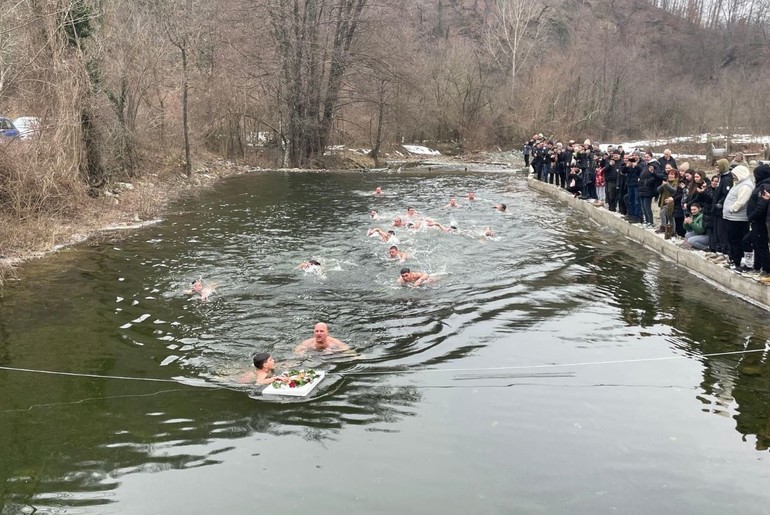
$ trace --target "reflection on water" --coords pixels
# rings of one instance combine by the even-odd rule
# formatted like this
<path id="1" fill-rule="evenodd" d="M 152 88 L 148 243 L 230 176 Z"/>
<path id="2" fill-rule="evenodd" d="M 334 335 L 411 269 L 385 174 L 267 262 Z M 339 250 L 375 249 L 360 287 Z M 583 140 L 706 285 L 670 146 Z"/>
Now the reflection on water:
<path id="1" fill-rule="evenodd" d="M 239 453 L 244 437 L 299 438 L 311 443 L 342 442 L 363 453 L 349 438 L 360 425 L 370 434 L 397 434 L 415 417 L 442 428 L 435 437 L 451 446 L 467 439 L 474 421 L 447 415 L 452 403 L 434 405 L 436 392 L 490 392 L 480 404 L 521 435 L 539 434 L 551 411 L 567 413 L 582 402 L 601 413 L 615 400 L 596 398 L 597 388 L 634 391 L 634 403 L 661 402 L 654 390 L 691 389 L 691 406 L 737 421 L 736 429 L 760 451 L 768 448 L 768 376 L 764 352 L 704 358 L 705 354 L 764 349 L 768 337 L 766 327 L 755 323 L 763 313 L 717 293 L 669 263 L 529 192 L 523 182 L 500 172 L 434 173 L 419 170 L 399 173 L 262 173 L 230 179 L 207 197 L 186 202 L 163 223 L 121 238 L 113 236 L 27 266 L 25 281 L 9 290 L 0 301 L 0 366 L 162 380 L 158 383 L 0 371 L 0 412 L 2 501 L 8 514 L 24 509 L 73 509 L 110 503 L 125 476 L 211 466 L 225 467 L 225 456 Z M 314 366 L 330 372 L 311 398 L 270 403 L 234 381 L 256 350 L 271 352 L 280 366 Z M 387 230 L 395 216 L 405 217 L 408 205 L 441 224 L 458 226 L 459 232 L 395 228 L 400 248 L 411 256 L 404 264 L 387 258 L 388 243 L 366 236 L 372 226 Z M 291 352 L 319 320 L 329 323 L 331 334 L 351 345 L 359 356 L 295 358 Z M 692 355 L 672 366 L 578 366 L 546 368 L 550 365 L 639 360 Z M 402 265 L 437 276 L 437 283 L 414 289 L 395 284 Z M 517 413 L 502 401 L 501 391 L 531 387 L 532 412 Z M 207 303 L 183 293 L 198 276 L 218 287 Z M 311 258 L 322 262 L 321 273 L 306 273 L 295 266 Z M 499 201 L 508 204 L 507 215 L 491 209 Z M 457 196 L 460 208 L 445 207 L 451 194 Z M 607 456 L 609 470 L 621 464 L 617 457 Z M 370 194 L 378 184 L 386 192 L 378 198 Z M 489 451 L 516 459 L 512 450 Z M 494 229 L 495 238 L 483 237 L 485 227 Z M 476 191 L 477 201 L 465 200 L 467 191 Z M 476 453 L 492 444 L 479 439 Z M 377 209 L 381 218 L 372 220 L 369 210 Z M 614 438 L 599 431 L 596 441 Z"/>

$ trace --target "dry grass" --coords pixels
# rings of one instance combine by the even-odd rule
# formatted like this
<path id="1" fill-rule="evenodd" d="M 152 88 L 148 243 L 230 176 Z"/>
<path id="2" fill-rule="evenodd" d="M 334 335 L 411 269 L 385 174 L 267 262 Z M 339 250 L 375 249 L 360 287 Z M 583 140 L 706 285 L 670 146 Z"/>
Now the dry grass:
<path id="1" fill-rule="evenodd" d="M 105 228 L 160 218 L 165 212 L 169 203 L 185 196 L 198 194 L 221 178 L 243 172 L 245 168 L 214 161 L 188 178 L 179 172 L 177 167 L 148 166 L 149 173 L 132 181 L 133 189 L 122 188 L 118 183 L 107 184 L 99 197 L 89 196 L 87 184 L 76 172 L 59 167 L 45 156 L 54 154 L 42 144 L 27 145 L 24 141 L 21 145 L 7 145 L 0 147 L 0 293 L 5 282 L 18 277 L 18 263 L 53 252 L 57 247 L 75 244 L 96 236 Z"/>

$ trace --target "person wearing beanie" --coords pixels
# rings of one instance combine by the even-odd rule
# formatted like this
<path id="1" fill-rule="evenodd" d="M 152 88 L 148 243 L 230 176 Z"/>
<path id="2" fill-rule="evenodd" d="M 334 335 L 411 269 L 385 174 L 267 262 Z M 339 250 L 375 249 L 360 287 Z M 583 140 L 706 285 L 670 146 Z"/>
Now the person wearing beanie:
<path id="1" fill-rule="evenodd" d="M 740 268 L 744 253 L 743 240 L 749 231 L 749 223 L 747 213 L 747 204 L 754 189 L 754 177 L 747 167 L 743 165 L 739 165 L 732 169 L 734 184 L 726 196 L 723 204 L 722 215 L 727 225 L 728 253 L 729 259 L 736 269 Z"/>
<path id="2" fill-rule="evenodd" d="M 717 170 L 719 174 L 719 184 L 714 188 L 713 195 L 713 200 L 711 213 L 713 224 L 712 240 L 710 244 L 710 249 L 721 254 L 727 254 L 727 225 L 723 217 L 723 204 L 726 197 L 733 184 L 733 179 L 729 169 L 729 163 L 726 158 L 721 158 L 716 162 Z"/>

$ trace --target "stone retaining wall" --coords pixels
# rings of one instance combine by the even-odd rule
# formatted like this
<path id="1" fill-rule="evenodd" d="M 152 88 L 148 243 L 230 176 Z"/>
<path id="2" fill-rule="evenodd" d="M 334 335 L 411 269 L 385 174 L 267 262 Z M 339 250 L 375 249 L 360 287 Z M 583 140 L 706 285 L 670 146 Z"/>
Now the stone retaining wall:
<path id="1" fill-rule="evenodd" d="M 566 203 L 570 209 L 580 211 L 603 226 L 613 229 L 653 251 L 672 260 L 711 285 L 764 309 L 770 311 L 770 286 L 709 261 L 703 252 L 685 249 L 677 245 L 671 240 L 666 240 L 660 235 L 637 224 L 630 224 L 619 216 L 603 207 L 595 207 L 591 203 L 577 199 L 564 190 L 530 177 L 527 182 L 530 188 L 540 193 L 548 195 Z"/>

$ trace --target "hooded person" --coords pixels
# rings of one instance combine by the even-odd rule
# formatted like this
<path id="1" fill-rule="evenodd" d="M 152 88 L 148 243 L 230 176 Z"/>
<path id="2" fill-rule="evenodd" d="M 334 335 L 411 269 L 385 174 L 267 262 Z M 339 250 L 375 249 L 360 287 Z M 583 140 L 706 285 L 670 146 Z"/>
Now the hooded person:
<path id="1" fill-rule="evenodd" d="M 753 259 L 753 269 L 761 271 L 762 279 L 767 278 L 770 283 L 770 251 L 768 247 L 769 242 L 766 221 L 767 221 L 769 200 L 763 197 L 769 196 L 764 192 L 770 192 L 770 164 L 760 164 L 754 170 L 755 187 L 747 203 L 747 215 L 750 225 L 750 242 L 754 250 Z"/>
<path id="2" fill-rule="evenodd" d="M 709 248 L 719 253 L 727 254 L 727 225 L 723 217 L 723 204 L 725 199 L 733 184 L 733 178 L 729 168 L 729 163 L 726 158 L 721 158 L 716 163 L 719 176 L 719 184 L 714 190 L 712 196 L 713 200 L 711 213 L 714 229 L 712 233 L 713 238 Z"/>
<path id="3" fill-rule="evenodd" d="M 745 252 L 750 249 L 744 248 L 743 239 L 749 232 L 749 223 L 747 213 L 747 205 L 754 189 L 754 177 L 750 170 L 744 165 L 739 165 L 732 169 L 732 173 L 734 180 L 734 185 L 729 191 L 723 202 L 722 216 L 727 224 L 728 256 L 734 267 L 739 268 Z"/>

